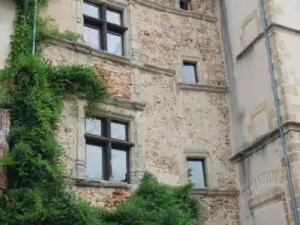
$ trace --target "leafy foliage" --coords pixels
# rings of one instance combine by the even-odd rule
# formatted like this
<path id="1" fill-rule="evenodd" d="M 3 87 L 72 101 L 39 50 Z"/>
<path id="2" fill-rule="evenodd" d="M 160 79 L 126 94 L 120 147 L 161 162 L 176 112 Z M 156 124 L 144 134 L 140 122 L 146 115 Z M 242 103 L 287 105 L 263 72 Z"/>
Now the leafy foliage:
<path id="1" fill-rule="evenodd" d="M 33 13 L 33 0 L 30 0 L 27 15 L 23 14 L 23 1 L 17 0 L 17 15 L 15 23 L 15 30 L 11 44 L 12 50 L 5 69 L 1 74 L 1 82 L 6 84 L 7 89 L 5 100 L 9 103 L 11 111 L 11 124 L 9 136 L 9 153 L 1 160 L 0 164 L 6 168 L 8 176 L 8 187 L 0 197 L 0 225 L 7 225 L 130 225 L 191 225 L 196 224 L 198 209 L 197 201 L 189 198 L 188 193 L 191 187 L 190 185 L 176 188 L 171 188 L 158 183 L 151 174 L 146 174 L 139 188 L 127 202 L 110 211 L 90 206 L 87 202 L 75 196 L 71 189 L 71 184 L 65 176 L 63 167 L 59 164 L 63 153 L 55 137 L 56 122 L 59 118 L 63 99 L 68 95 L 85 94 L 90 103 L 94 103 L 103 100 L 108 97 L 106 89 L 102 84 L 97 74 L 90 68 L 83 66 L 50 66 L 39 54 L 31 56 Z M 47 38 L 45 27 L 39 19 L 37 30 L 37 40 L 39 44 Z"/>

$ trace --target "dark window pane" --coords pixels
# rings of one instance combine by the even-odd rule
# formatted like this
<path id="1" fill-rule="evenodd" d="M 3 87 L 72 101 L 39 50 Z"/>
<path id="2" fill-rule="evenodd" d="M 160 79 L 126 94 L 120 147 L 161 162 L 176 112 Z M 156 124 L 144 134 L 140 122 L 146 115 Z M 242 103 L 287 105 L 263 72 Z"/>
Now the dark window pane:
<path id="1" fill-rule="evenodd" d="M 91 180 L 101 180 L 103 179 L 102 172 L 102 147 L 98 146 L 88 145 L 87 143 L 86 148 L 86 164 L 87 178 Z"/>
<path id="2" fill-rule="evenodd" d="M 114 24 L 121 25 L 121 13 L 109 10 L 106 11 L 107 21 Z"/>
<path id="3" fill-rule="evenodd" d="M 123 124 L 112 122 L 111 125 L 111 137 L 114 138 L 123 140 L 127 140 L 126 133 L 126 126 L 127 125 Z"/>
<path id="4" fill-rule="evenodd" d="M 95 6 L 85 3 L 83 3 L 83 14 L 91 17 L 98 18 L 99 18 L 100 14 L 99 13 L 99 8 Z"/>
<path id="5" fill-rule="evenodd" d="M 93 48 L 100 49 L 100 31 L 97 29 L 86 26 L 84 26 L 84 39 L 85 43 L 86 43 Z"/>
<path id="6" fill-rule="evenodd" d="M 114 54 L 118 55 L 122 55 L 122 36 L 117 34 L 109 33 L 107 33 L 107 51 Z"/>
<path id="7" fill-rule="evenodd" d="M 197 83 L 196 74 L 196 66 L 195 64 L 191 64 L 185 63 L 184 66 L 184 81 L 187 83 Z"/>
<path id="8" fill-rule="evenodd" d="M 204 169 L 203 160 L 188 160 L 187 165 L 188 163 L 188 167 L 191 176 L 189 178 L 190 182 L 194 184 L 194 188 L 205 188 L 205 180 Z"/>
<path id="9" fill-rule="evenodd" d="M 101 120 L 97 119 L 87 118 L 86 121 L 86 133 L 97 135 L 101 135 L 102 133 L 101 124 Z"/>
<path id="10" fill-rule="evenodd" d="M 128 181 L 126 180 L 127 170 L 127 152 L 125 151 L 120 150 L 112 149 L 112 178 L 110 178 L 114 181 Z"/>
<path id="11" fill-rule="evenodd" d="M 188 0 L 179 0 L 180 2 L 180 8 L 183 9 L 188 10 Z"/>

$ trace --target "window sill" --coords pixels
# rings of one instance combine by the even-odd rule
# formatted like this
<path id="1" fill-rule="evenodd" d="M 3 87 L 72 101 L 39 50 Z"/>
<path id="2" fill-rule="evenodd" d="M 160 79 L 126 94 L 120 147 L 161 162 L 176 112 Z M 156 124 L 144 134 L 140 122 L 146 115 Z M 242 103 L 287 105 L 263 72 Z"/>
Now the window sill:
<path id="1" fill-rule="evenodd" d="M 191 195 L 196 196 L 232 196 L 232 197 L 240 195 L 238 190 L 226 190 L 210 189 L 194 189 L 191 191 Z"/>
<path id="2" fill-rule="evenodd" d="M 89 187 L 106 188 L 114 188 L 119 189 L 130 190 L 132 186 L 133 185 L 124 182 L 106 181 L 98 181 L 82 179 L 75 179 L 75 185 L 79 187 Z"/>
<path id="3" fill-rule="evenodd" d="M 121 64 L 130 65 L 130 59 L 125 56 L 121 56 L 97 49 L 92 48 L 89 46 L 85 44 L 74 41 L 69 41 L 65 39 L 57 38 L 53 37 L 53 39 L 49 39 L 48 42 L 50 44 L 55 44 L 56 46 L 60 46 L 65 48 L 71 50 L 85 54 L 98 57 L 104 59 L 116 62 Z"/>
<path id="4" fill-rule="evenodd" d="M 178 83 L 177 84 L 178 88 L 182 90 L 197 91 L 211 92 L 222 93 L 226 93 L 228 92 L 228 88 L 224 86 L 209 85 L 205 84 L 193 84 L 180 82 Z"/>

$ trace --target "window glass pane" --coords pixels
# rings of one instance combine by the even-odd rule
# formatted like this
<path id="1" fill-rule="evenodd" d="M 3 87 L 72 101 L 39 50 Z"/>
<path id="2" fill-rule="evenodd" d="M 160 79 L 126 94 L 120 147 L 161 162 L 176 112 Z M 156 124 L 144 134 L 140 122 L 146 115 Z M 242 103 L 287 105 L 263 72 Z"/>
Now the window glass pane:
<path id="1" fill-rule="evenodd" d="M 194 184 L 194 188 L 205 188 L 205 180 L 203 166 L 203 161 L 201 160 L 188 160 L 187 165 L 188 163 L 189 174 L 191 175 L 189 178 L 190 182 Z"/>
<path id="2" fill-rule="evenodd" d="M 120 35 L 109 33 L 107 33 L 107 48 L 108 52 L 118 55 L 122 55 L 122 36 Z"/>
<path id="3" fill-rule="evenodd" d="M 114 138 L 123 140 L 127 140 L 126 133 L 126 126 L 127 125 L 123 124 L 112 122 L 111 125 L 111 137 Z"/>
<path id="4" fill-rule="evenodd" d="M 83 14 L 91 17 L 98 18 L 99 18 L 99 8 L 95 6 L 85 3 L 83 3 Z"/>
<path id="5" fill-rule="evenodd" d="M 85 43 L 92 47 L 93 48 L 100 49 L 100 31 L 97 29 L 86 26 L 84 26 L 84 39 Z"/>
<path id="6" fill-rule="evenodd" d="M 108 9 L 106 13 L 107 19 L 107 21 L 114 24 L 121 25 L 121 13 L 109 10 Z"/>
<path id="7" fill-rule="evenodd" d="M 87 143 L 86 148 L 86 164 L 87 178 L 91 180 L 101 180 L 103 179 L 102 172 L 102 147 L 98 146 L 88 145 Z"/>
<path id="8" fill-rule="evenodd" d="M 102 134 L 101 129 L 102 131 L 101 126 L 101 120 L 98 119 L 88 118 L 86 120 L 86 133 L 97 135 L 101 135 Z"/>
<path id="9" fill-rule="evenodd" d="M 128 180 L 126 179 L 127 173 L 127 152 L 125 151 L 120 150 L 112 149 L 112 178 L 110 178 L 114 181 L 121 181 L 125 182 Z"/>
<path id="10" fill-rule="evenodd" d="M 187 83 L 197 83 L 196 76 L 196 72 L 195 74 L 196 68 L 197 67 L 193 64 L 184 64 L 184 81 Z"/>

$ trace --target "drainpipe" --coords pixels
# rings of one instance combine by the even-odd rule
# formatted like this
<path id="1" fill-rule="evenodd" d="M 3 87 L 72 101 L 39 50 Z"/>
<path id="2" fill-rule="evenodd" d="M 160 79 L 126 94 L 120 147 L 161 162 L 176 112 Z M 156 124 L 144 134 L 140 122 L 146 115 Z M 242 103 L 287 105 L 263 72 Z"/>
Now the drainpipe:
<path id="1" fill-rule="evenodd" d="M 34 0 L 34 13 L 33 17 L 34 15 L 33 22 L 33 29 L 32 33 L 33 31 L 32 38 L 32 55 L 35 55 L 36 49 L 36 34 L 37 18 L 37 0 Z"/>
<path id="2" fill-rule="evenodd" d="M 270 41 L 268 33 L 268 28 L 266 16 L 264 7 L 263 0 L 259 0 L 259 6 L 262 20 L 264 36 L 265 40 L 267 55 L 268 56 L 269 70 L 271 76 L 273 95 L 274 93 L 274 100 L 276 112 L 277 124 L 279 130 L 282 149 L 285 169 L 286 171 L 286 175 L 288 183 L 289 191 L 291 199 L 291 203 L 295 225 L 300 225 L 299 218 L 295 196 L 291 172 L 290 164 L 287 151 L 286 141 L 283 129 L 283 126 L 281 113 L 278 95 L 277 89 L 277 85 L 275 77 L 275 71 L 272 57 L 272 53 Z"/>

